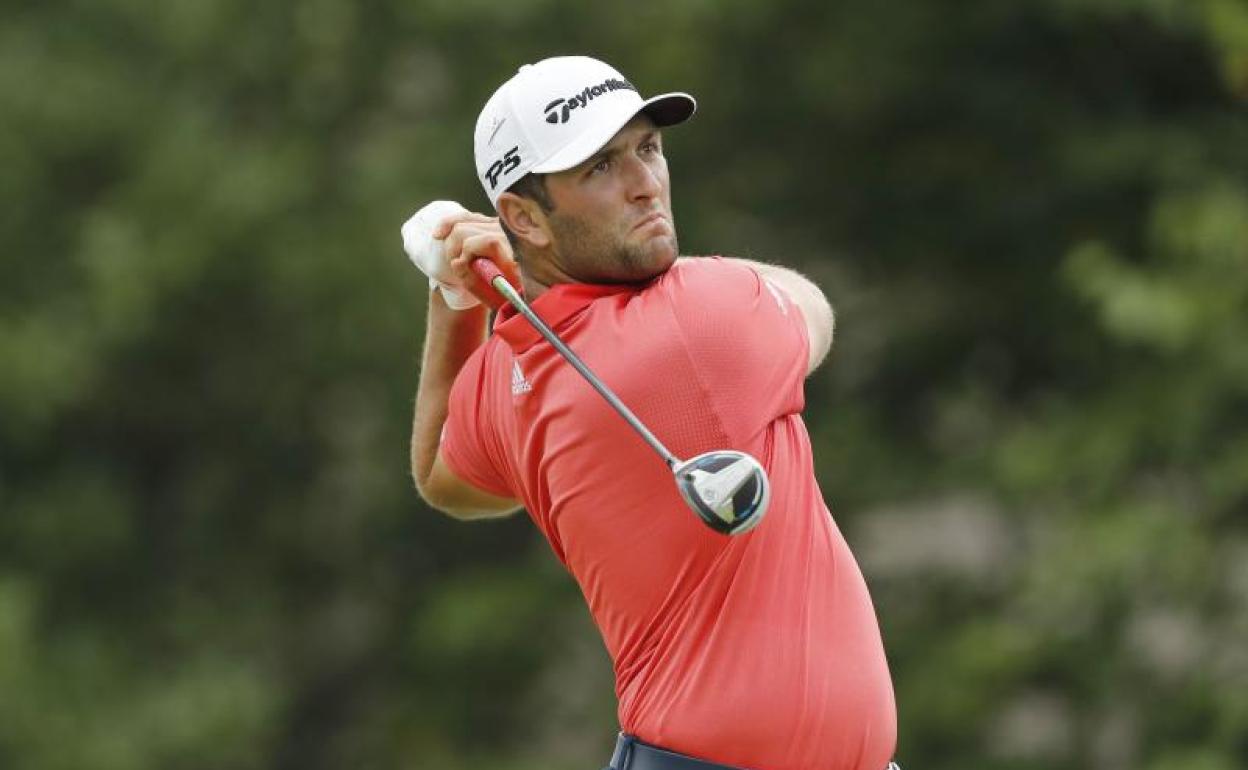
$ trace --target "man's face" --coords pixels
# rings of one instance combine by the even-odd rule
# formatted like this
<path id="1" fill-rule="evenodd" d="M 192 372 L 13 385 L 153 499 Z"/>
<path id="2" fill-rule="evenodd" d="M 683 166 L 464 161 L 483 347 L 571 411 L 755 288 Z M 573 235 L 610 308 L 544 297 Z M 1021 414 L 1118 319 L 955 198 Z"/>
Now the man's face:
<path id="1" fill-rule="evenodd" d="M 641 114 L 619 131 L 604 147 L 579 166 L 546 177 L 546 182 L 553 208 L 547 215 L 553 240 L 552 257 L 568 276 L 587 283 L 629 283 L 646 281 L 668 270 L 679 254 L 670 200 L 670 183 L 659 131 L 648 117 Z"/>

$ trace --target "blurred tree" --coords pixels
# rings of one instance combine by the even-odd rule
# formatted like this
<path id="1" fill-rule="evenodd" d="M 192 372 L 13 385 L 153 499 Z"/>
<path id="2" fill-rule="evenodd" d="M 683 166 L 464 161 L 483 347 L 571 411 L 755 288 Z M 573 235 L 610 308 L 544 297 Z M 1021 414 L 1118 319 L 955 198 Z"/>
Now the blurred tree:
<path id="1" fill-rule="evenodd" d="M 407 481 L 406 446 L 425 290 L 400 253 L 397 225 L 422 202 L 440 196 L 486 206 L 472 175 L 469 134 L 481 102 L 519 63 L 579 50 L 613 61 L 647 92 L 684 87 L 702 100 L 697 120 L 667 136 L 684 250 L 760 257 L 803 267 L 826 287 L 840 313 L 838 351 L 807 389 L 822 484 L 872 583 L 899 692 L 902 762 L 928 768 L 1235 768 L 1248 756 L 1248 425 L 1248 7 L 1238 0 L 1045 0 L 886 4 L 684 0 L 599 6 L 544 0 L 505 3 L 186 2 L 157 5 L 110 0 L 11 8 L 0 31 L 0 679 L 0 766 L 18 768 L 586 768 L 602 763 L 614 730 L 610 670 L 575 589 L 522 519 L 471 527 L 444 520 L 421 505 Z"/>

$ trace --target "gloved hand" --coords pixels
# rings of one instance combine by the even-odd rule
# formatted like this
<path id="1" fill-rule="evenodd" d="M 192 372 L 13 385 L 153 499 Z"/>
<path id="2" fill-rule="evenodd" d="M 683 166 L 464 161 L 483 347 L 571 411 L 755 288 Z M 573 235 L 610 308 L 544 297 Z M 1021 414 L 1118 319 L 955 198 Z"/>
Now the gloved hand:
<path id="1" fill-rule="evenodd" d="M 466 213 L 466 209 L 454 201 L 437 200 L 427 204 L 409 218 L 401 227 L 401 232 L 404 250 L 414 265 L 429 277 L 431 288 L 436 287 L 441 291 L 448 307 L 457 310 L 464 310 L 479 305 L 479 300 L 461 285 L 450 269 L 449 262 L 445 253 L 443 240 L 434 238 L 431 233 L 447 217 L 460 213 Z"/>

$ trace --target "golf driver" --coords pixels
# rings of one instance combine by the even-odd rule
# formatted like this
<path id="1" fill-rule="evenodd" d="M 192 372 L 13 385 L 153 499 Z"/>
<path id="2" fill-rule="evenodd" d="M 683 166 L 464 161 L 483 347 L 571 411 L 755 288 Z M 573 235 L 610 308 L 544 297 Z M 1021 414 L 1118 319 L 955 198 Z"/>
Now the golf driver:
<path id="1" fill-rule="evenodd" d="M 755 458 L 743 452 L 728 450 L 706 452 L 684 461 L 672 454 L 634 414 L 536 314 L 506 279 L 494 263 L 479 257 L 472 264 L 473 271 L 520 312 L 660 456 L 673 472 L 679 492 L 689 507 L 712 529 L 728 535 L 742 534 L 757 526 L 766 512 L 770 499 L 770 485 L 765 470 Z"/>

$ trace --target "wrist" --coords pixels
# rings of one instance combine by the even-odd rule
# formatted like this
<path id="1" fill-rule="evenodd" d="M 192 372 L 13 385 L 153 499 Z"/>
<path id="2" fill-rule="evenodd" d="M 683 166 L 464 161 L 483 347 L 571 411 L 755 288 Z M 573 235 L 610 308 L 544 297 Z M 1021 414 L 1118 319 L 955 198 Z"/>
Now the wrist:
<path id="1" fill-rule="evenodd" d="M 477 304 L 469 308 L 459 309 L 451 307 L 447 302 L 443 292 L 435 288 L 431 290 L 428 303 L 430 327 L 458 328 L 484 326 L 488 318 L 489 307 L 482 303 Z"/>

